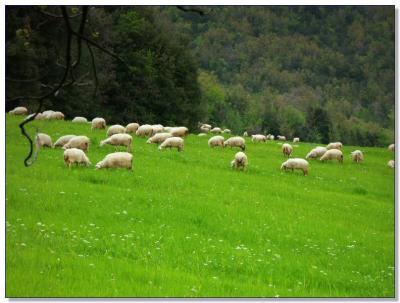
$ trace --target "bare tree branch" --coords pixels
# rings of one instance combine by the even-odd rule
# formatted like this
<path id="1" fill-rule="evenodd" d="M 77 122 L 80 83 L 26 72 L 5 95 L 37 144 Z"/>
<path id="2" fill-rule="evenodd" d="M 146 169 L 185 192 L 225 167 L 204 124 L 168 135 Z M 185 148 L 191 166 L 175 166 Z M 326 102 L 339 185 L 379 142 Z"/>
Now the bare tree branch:
<path id="1" fill-rule="evenodd" d="M 92 67 L 95 80 L 95 86 L 93 94 L 93 98 L 95 98 L 97 93 L 98 87 L 98 80 L 96 68 L 95 60 L 93 51 L 89 43 L 87 41 L 86 43 L 87 47 L 89 51 L 91 58 Z"/>

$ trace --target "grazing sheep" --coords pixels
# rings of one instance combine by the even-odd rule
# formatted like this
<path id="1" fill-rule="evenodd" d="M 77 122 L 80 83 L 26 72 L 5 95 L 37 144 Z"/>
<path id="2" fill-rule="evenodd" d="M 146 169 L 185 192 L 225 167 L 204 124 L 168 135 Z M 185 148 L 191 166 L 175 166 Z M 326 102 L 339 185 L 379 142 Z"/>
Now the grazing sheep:
<path id="1" fill-rule="evenodd" d="M 221 128 L 217 127 L 215 127 L 211 129 L 210 132 L 213 133 L 218 133 L 218 134 L 222 133 L 222 132 Z"/>
<path id="2" fill-rule="evenodd" d="M 281 136 L 279 135 L 277 136 L 278 140 L 282 141 L 286 141 L 286 137 L 285 136 Z"/>
<path id="3" fill-rule="evenodd" d="M 321 147 L 319 146 L 313 149 L 307 154 L 306 159 L 312 158 L 313 159 L 320 157 L 327 151 L 327 148 L 325 147 Z"/>
<path id="4" fill-rule="evenodd" d="M 288 143 L 284 143 L 282 146 L 282 151 L 284 156 L 290 157 L 290 155 L 291 155 L 293 151 L 293 147 L 289 144 Z"/>
<path id="5" fill-rule="evenodd" d="M 177 151 L 182 151 L 184 148 L 184 141 L 182 138 L 178 137 L 169 137 L 171 138 L 167 138 L 159 147 L 159 150 L 162 150 L 166 148 L 176 148 L 179 150 Z"/>
<path id="6" fill-rule="evenodd" d="M 145 124 L 140 126 L 139 126 L 136 132 L 136 135 L 141 137 L 150 136 L 148 137 L 152 136 L 153 132 L 153 129 L 151 125 Z"/>
<path id="7" fill-rule="evenodd" d="M 200 131 L 204 133 L 208 133 L 209 132 L 211 128 L 205 127 L 207 126 L 202 125 L 200 128 Z"/>
<path id="8" fill-rule="evenodd" d="M 281 165 L 281 169 L 284 169 L 286 172 L 289 168 L 290 169 L 293 171 L 295 169 L 299 169 L 303 171 L 304 176 L 307 176 L 309 171 L 309 164 L 306 160 L 299 158 L 292 158 L 294 159 L 289 159 Z"/>
<path id="9" fill-rule="evenodd" d="M 66 165 L 70 168 L 71 168 L 72 164 L 75 163 L 79 164 L 82 163 L 86 166 L 92 165 L 89 159 L 82 150 L 76 148 L 72 148 L 64 151 L 64 161 Z"/>
<path id="10" fill-rule="evenodd" d="M 91 128 L 92 130 L 95 129 L 105 129 L 106 127 L 106 123 L 105 119 L 97 117 L 92 120 L 92 124 Z"/>
<path id="11" fill-rule="evenodd" d="M 391 144 L 388 146 L 388 150 L 394 152 L 395 152 L 395 144 Z"/>
<path id="12" fill-rule="evenodd" d="M 224 147 L 224 137 L 220 136 L 215 136 L 211 137 L 208 141 L 208 143 L 209 147 L 213 148 L 217 146 Z"/>
<path id="13" fill-rule="evenodd" d="M 224 129 L 223 132 L 224 133 L 230 134 L 231 132 L 231 130 L 229 129 Z"/>
<path id="14" fill-rule="evenodd" d="M 206 128 L 210 129 L 213 127 L 211 125 L 199 122 L 198 125 L 200 128 L 201 129 L 202 128 Z"/>
<path id="15" fill-rule="evenodd" d="M 52 110 L 47 110 L 42 112 L 43 119 L 49 119 L 49 117 L 55 112 Z"/>
<path id="16" fill-rule="evenodd" d="M 335 142 L 333 143 L 329 143 L 326 148 L 329 150 L 332 149 L 336 149 L 341 150 L 343 146 L 341 142 Z"/>
<path id="17" fill-rule="evenodd" d="M 351 151 L 351 156 L 352 160 L 356 162 L 357 163 L 358 163 L 364 160 L 364 158 L 363 154 L 360 150 L 356 150 L 352 152 Z"/>
<path id="18" fill-rule="evenodd" d="M 28 111 L 26 107 L 19 106 L 21 107 L 17 107 L 10 111 L 9 110 L 9 114 L 16 115 L 27 115 L 28 113 Z"/>
<path id="19" fill-rule="evenodd" d="M 42 133 L 38 133 L 36 137 L 36 144 L 38 149 L 40 149 L 42 147 L 50 147 L 50 149 L 53 145 L 52 144 L 52 140 L 50 136 L 46 134 Z"/>
<path id="20" fill-rule="evenodd" d="M 320 159 L 320 161 L 331 160 L 338 160 L 338 162 L 343 163 L 343 154 L 341 150 L 337 149 L 328 149 L 323 155 Z"/>
<path id="21" fill-rule="evenodd" d="M 127 133 L 136 133 L 136 132 L 140 125 L 137 123 L 130 123 L 126 126 L 125 131 Z"/>
<path id="22" fill-rule="evenodd" d="M 96 171 L 97 169 L 108 168 L 126 168 L 132 170 L 133 170 L 133 155 L 127 152 L 117 152 L 109 154 L 104 158 L 104 159 L 96 164 Z"/>
<path id="23" fill-rule="evenodd" d="M 241 169 L 243 170 L 247 168 L 248 164 L 248 159 L 244 152 L 239 152 L 235 154 L 235 157 L 233 161 L 231 161 L 231 167 L 237 169 Z"/>
<path id="24" fill-rule="evenodd" d="M 247 131 L 246 130 L 243 134 L 243 137 L 248 137 L 249 136 Z"/>
<path id="25" fill-rule="evenodd" d="M 172 134 L 168 133 L 157 133 L 147 140 L 147 143 L 150 144 L 154 143 L 159 144 L 165 141 L 167 138 L 171 138 L 172 136 Z"/>
<path id="26" fill-rule="evenodd" d="M 301 142 L 299 141 L 301 140 L 297 137 L 294 137 L 296 138 L 293 138 L 293 143 Z"/>
<path id="27" fill-rule="evenodd" d="M 205 133 L 199 133 L 198 136 L 203 137 L 203 136 L 207 136 L 207 134 Z"/>
<path id="28" fill-rule="evenodd" d="M 125 127 L 122 126 L 118 124 L 114 125 L 113 125 L 108 128 L 107 133 L 106 132 L 107 137 L 109 137 L 115 134 L 120 134 L 125 133 Z"/>
<path id="29" fill-rule="evenodd" d="M 395 161 L 394 160 L 390 160 L 387 164 L 390 168 L 395 168 Z"/>
<path id="30" fill-rule="evenodd" d="M 77 136 L 75 135 L 63 135 L 65 136 L 61 136 L 54 144 L 54 147 L 61 147 L 65 145 L 65 144 L 69 142 L 69 140 Z"/>
<path id="31" fill-rule="evenodd" d="M 252 142 L 266 142 L 267 139 L 265 135 L 259 134 L 255 134 L 257 135 L 252 135 Z"/>
<path id="32" fill-rule="evenodd" d="M 274 135 L 268 134 L 267 136 L 267 140 L 269 140 L 273 141 L 275 139 Z"/>
<path id="33" fill-rule="evenodd" d="M 236 137 L 232 137 L 224 141 L 224 147 L 229 146 L 232 148 L 233 147 L 240 147 L 242 151 L 245 151 L 245 141 L 242 137 L 238 137 L 238 136 Z"/>
<path id="34" fill-rule="evenodd" d="M 81 117 L 77 116 L 79 117 L 74 117 L 72 121 L 74 123 L 86 123 L 88 122 L 86 118 L 85 117 Z"/>
<path id="35" fill-rule="evenodd" d="M 108 138 L 100 142 L 100 147 L 104 146 L 106 144 L 117 146 L 126 146 L 128 152 L 131 152 L 132 143 L 132 139 L 131 135 L 122 133 L 118 133 L 112 135 Z"/>
<path id="36" fill-rule="evenodd" d="M 57 112 L 52 112 L 46 115 L 45 118 L 45 119 L 52 120 L 64 120 L 65 117 L 63 113 L 59 111 L 55 111 Z"/>
<path id="37" fill-rule="evenodd" d="M 161 133 L 164 132 L 164 128 L 163 125 L 159 124 L 155 124 L 157 125 L 152 125 L 153 131 L 153 135 L 157 133 Z"/>
<path id="38" fill-rule="evenodd" d="M 44 119 L 44 117 L 42 113 L 38 113 L 34 119 L 35 120 L 40 120 Z M 35 115 L 34 113 L 29 115 L 24 119 L 27 120 L 31 118 L 31 117 Z"/>
<path id="39" fill-rule="evenodd" d="M 187 135 L 188 135 L 189 131 L 186 127 L 174 127 L 169 130 L 169 131 L 173 137 L 183 137 Z"/>
<path id="40" fill-rule="evenodd" d="M 76 136 L 72 138 L 61 148 L 65 149 L 76 148 L 83 150 L 86 153 L 88 151 L 90 143 L 90 139 L 86 136 Z"/>

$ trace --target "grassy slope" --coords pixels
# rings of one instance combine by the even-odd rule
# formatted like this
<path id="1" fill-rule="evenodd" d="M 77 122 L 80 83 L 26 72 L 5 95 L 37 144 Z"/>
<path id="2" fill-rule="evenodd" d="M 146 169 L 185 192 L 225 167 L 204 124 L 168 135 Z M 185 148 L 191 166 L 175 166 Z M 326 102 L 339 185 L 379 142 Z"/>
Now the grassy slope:
<path id="1" fill-rule="evenodd" d="M 254 144 L 248 141 L 247 153 L 250 165 L 248 172 L 232 171 L 229 164 L 237 150 L 208 149 L 206 137 L 188 136 L 184 152 L 168 151 L 160 152 L 155 145 L 147 145 L 144 138 L 134 138 L 134 172 L 123 170 L 106 170 L 96 171 L 92 168 L 76 167 L 71 170 L 65 168 L 61 149 L 43 149 L 35 166 L 25 168 L 22 161 L 27 152 L 27 143 L 20 135 L 17 125 L 21 118 L 7 116 L 6 143 L 6 203 L 7 219 L 6 268 L 6 296 L 154 296 L 315 296 L 394 296 L 394 171 L 385 165 L 394 155 L 383 148 L 363 148 L 366 163 L 359 165 L 350 162 L 350 152 L 357 147 L 345 147 L 345 164 L 311 162 L 311 174 L 304 178 L 300 172 L 283 172 L 279 169 L 283 159 L 278 143 Z M 55 139 L 64 134 L 86 134 L 93 140 L 89 155 L 93 165 L 115 149 L 110 146 L 99 149 L 98 145 L 106 131 L 90 132 L 90 126 L 61 121 L 35 121 L 34 125 Z M 293 156 L 304 157 L 314 144 L 300 143 Z"/>

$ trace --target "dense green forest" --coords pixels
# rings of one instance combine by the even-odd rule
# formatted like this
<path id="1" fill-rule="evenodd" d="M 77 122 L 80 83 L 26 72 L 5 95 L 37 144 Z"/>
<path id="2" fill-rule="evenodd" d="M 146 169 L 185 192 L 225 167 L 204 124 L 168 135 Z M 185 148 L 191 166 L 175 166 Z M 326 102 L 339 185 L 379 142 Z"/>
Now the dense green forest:
<path id="1" fill-rule="evenodd" d="M 384 145 L 394 140 L 395 61 L 394 32 L 394 6 L 264 6 L 197 7 L 201 13 L 179 9 L 175 6 L 159 7 L 90 7 L 84 34 L 123 59 L 118 60 L 96 48 L 82 47 L 80 62 L 71 72 L 76 82 L 65 86 L 53 97 L 45 100 L 45 107 L 63 111 L 68 118 L 78 115 L 89 117 L 101 116 L 114 123 L 138 122 L 184 125 L 194 129 L 199 121 L 230 128 L 237 134 L 246 130 L 250 133 L 260 132 L 300 137 L 304 140 L 316 142 L 341 141 L 346 144 L 365 145 Z M 34 6 L 6 6 L 6 108 L 10 109 L 20 104 L 34 110 L 37 102 L 32 96 L 40 95 L 55 86 L 60 80 L 65 69 L 65 26 L 58 7 Z M 72 27 L 79 28 L 81 7 L 68 7 Z M 79 49 L 78 41 L 72 40 L 72 59 L 77 61 Z"/>

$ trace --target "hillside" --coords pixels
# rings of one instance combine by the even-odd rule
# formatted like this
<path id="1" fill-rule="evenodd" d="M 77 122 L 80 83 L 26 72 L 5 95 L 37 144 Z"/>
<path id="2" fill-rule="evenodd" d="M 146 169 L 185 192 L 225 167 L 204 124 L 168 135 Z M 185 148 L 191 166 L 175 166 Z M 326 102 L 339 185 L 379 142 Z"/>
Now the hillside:
<path id="1" fill-rule="evenodd" d="M 134 138 L 134 170 L 95 170 L 94 166 L 66 168 L 60 149 L 45 149 L 40 152 L 36 163 L 27 169 L 22 164 L 28 150 L 27 142 L 20 135 L 18 125 L 22 118 L 6 115 L 6 297 L 110 297 L 169 297 L 394 297 L 394 223 L 394 171 L 385 165 L 394 155 L 385 148 L 344 146 L 345 164 L 311 162 L 310 176 L 304 178 L 300 172 L 282 172 L 279 167 L 284 160 L 278 142 L 254 144 L 247 139 L 248 172 L 233 171 L 229 164 L 237 150 L 231 149 L 209 149 L 206 138 L 190 135 L 186 138 L 184 152 L 159 151 L 156 145 L 149 145 L 144 138 Z M 88 155 L 93 165 L 115 149 L 109 146 L 100 148 L 99 143 L 105 136 L 105 130 L 91 132 L 90 125 L 73 124 L 67 121 L 35 121 L 27 127 L 32 135 L 36 128 L 55 139 L 64 134 L 85 134 L 93 140 Z M 294 157 L 302 157 L 317 144 L 300 142 L 294 152 Z M 365 162 L 357 165 L 350 161 L 350 151 L 361 148 L 365 155 Z"/>

